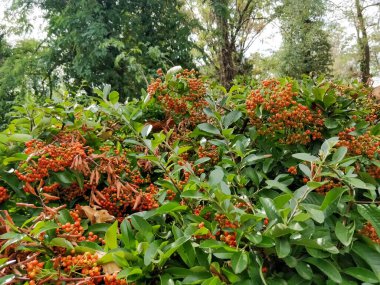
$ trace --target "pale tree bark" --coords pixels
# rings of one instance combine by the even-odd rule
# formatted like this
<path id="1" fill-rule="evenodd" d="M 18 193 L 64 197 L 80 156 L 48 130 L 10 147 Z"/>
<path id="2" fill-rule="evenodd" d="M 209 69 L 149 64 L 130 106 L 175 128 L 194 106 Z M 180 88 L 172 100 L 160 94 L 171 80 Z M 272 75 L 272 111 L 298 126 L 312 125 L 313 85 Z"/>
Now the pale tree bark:
<path id="1" fill-rule="evenodd" d="M 357 20 L 357 26 L 358 36 L 357 40 L 360 51 L 360 64 L 361 80 L 363 83 L 367 83 L 371 76 L 370 73 L 370 49 L 368 41 L 368 37 L 367 30 L 363 13 L 363 7 L 360 2 L 360 0 L 355 0 L 355 4 Z"/>

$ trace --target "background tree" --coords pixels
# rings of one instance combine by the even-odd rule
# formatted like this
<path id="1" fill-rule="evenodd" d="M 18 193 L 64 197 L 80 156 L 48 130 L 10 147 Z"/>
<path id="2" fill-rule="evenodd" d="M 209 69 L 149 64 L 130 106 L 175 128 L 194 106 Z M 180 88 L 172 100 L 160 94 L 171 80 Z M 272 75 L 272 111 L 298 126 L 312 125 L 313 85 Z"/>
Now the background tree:
<path id="1" fill-rule="evenodd" d="M 110 83 L 112 87 L 120 92 L 122 97 L 126 95 L 134 97 L 139 95 L 141 87 L 146 87 L 149 76 L 154 73 L 156 69 L 163 66 L 182 65 L 191 67 L 192 60 L 189 52 L 192 46 L 189 38 L 191 25 L 180 11 L 180 1 L 156 1 L 147 0 L 139 1 L 123 0 L 119 1 L 89 0 L 69 1 L 47 0 L 36 1 L 32 0 L 24 0 L 22 1 L 14 1 L 13 11 L 21 15 L 31 10 L 31 6 L 38 7 L 44 11 L 47 24 L 48 37 L 46 41 L 51 51 L 49 60 L 53 69 L 62 69 L 67 82 L 71 82 L 72 87 L 77 88 L 85 82 L 89 87 L 98 86 L 104 83 Z"/>
<path id="2" fill-rule="evenodd" d="M 33 95 L 37 98 L 48 97 L 52 95 L 53 81 L 57 79 L 49 70 L 45 59 L 48 51 L 41 43 L 35 40 L 25 40 L 18 42 L 13 48 L 2 39 L 0 42 L 0 106 L 2 111 L 10 111 L 11 107 L 16 100 L 21 101 L 27 93 Z M 6 112 L 0 112 L 0 129 L 7 121 L 5 115 Z"/>
<path id="3" fill-rule="evenodd" d="M 339 43 L 344 42 L 344 47 L 338 49 L 334 55 L 335 60 L 335 64 L 340 70 L 334 69 L 334 75 L 344 75 L 342 71 L 346 71 L 348 66 L 353 72 L 346 73 L 346 78 L 350 78 L 355 77 L 366 83 L 370 77 L 378 77 L 380 69 L 379 63 L 380 53 L 380 43 L 379 39 L 380 29 L 380 2 L 376 0 L 353 0 L 349 1 L 329 1 L 330 13 L 329 22 L 333 24 L 333 29 L 330 34 L 335 49 Z"/>
<path id="4" fill-rule="evenodd" d="M 282 6 L 278 9 L 282 27 L 283 45 L 280 54 L 281 61 L 280 68 L 282 74 L 293 77 L 298 78 L 304 74 L 308 74 L 312 72 L 319 73 L 325 73 L 329 72 L 332 61 L 330 50 L 331 46 L 328 40 L 328 34 L 323 28 L 324 24 L 323 17 L 325 9 L 325 5 L 323 0 L 308 0 L 304 1 L 290 0 L 284 0 Z"/>
<path id="5" fill-rule="evenodd" d="M 272 9 L 273 1 L 259 0 L 241 0 L 237 1 L 227 0 L 197 0 L 189 2 L 191 10 L 193 11 L 193 17 L 199 21 L 199 28 L 195 31 L 201 58 L 201 63 L 207 66 L 207 72 L 218 77 L 221 84 L 228 88 L 236 75 L 240 75 L 247 71 L 247 53 L 256 38 L 264 28 L 273 18 Z"/>

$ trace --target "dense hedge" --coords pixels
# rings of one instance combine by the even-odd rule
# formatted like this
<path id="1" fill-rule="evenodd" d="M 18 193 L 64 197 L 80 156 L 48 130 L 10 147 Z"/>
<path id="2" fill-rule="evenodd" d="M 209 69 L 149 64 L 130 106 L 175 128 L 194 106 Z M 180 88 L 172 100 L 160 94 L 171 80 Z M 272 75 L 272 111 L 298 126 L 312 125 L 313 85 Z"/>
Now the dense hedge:
<path id="1" fill-rule="evenodd" d="M 0 137 L 0 193 L 1 221 L 0 284 L 9 284 L 232 284 L 355 284 L 380 282 L 380 228 L 379 189 L 380 169 L 379 106 L 368 97 L 369 91 L 358 83 L 347 85 L 321 79 L 305 78 L 300 82 L 285 78 L 246 85 L 235 85 L 228 92 L 219 86 L 206 84 L 194 71 L 171 70 L 167 75 L 159 69 L 157 78 L 149 87 L 142 99 L 119 103 L 119 95 L 107 86 L 103 91 L 97 90 L 98 98 L 65 95 L 38 105 L 30 97 L 24 106 L 14 107 L 14 119 Z"/>

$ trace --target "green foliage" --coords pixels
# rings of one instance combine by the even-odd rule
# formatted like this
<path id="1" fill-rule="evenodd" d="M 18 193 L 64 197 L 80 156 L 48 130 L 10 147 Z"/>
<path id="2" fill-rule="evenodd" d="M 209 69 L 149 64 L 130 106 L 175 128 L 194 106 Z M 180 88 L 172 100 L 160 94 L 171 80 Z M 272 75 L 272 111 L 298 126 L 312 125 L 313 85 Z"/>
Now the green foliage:
<path id="1" fill-rule="evenodd" d="M 189 52 L 192 46 L 189 39 L 191 24 L 181 12 L 181 5 L 179 1 L 154 1 L 150 0 L 140 1 L 129 1 L 125 0 L 113 2 L 92 0 L 70 1 L 31 1 L 14 1 L 13 9 L 15 14 L 22 15 L 31 11 L 31 7 L 39 7 L 46 15 L 48 36 L 46 40 L 50 53 L 48 60 L 54 70 L 63 70 L 66 82 L 74 91 L 83 86 L 89 93 L 94 86 L 100 86 L 105 83 L 111 84 L 112 88 L 120 92 L 122 99 L 139 96 L 141 88 L 146 88 L 151 77 L 159 67 L 177 65 L 191 65 L 192 60 Z"/>
<path id="2" fill-rule="evenodd" d="M 4 54 L 0 61 L 0 102 L 2 110 L 10 110 L 11 106 L 17 102 L 24 100 L 26 95 L 33 95 L 37 98 L 43 97 L 45 98 L 51 96 L 53 86 L 54 76 L 49 69 L 46 61 L 47 51 L 46 47 L 39 42 L 34 40 L 25 40 L 17 43 L 17 45 L 13 47 L 4 47 Z M 6 112 L 2 112 L 0 115 L 0 121 L 4 122 L 4 125 L 0 123 L 0 129 L 5 128 L 7 121 L 4 116 Z"/>
<path id="3" fill-rule="evenodd" d="M 279 9 L 280 18 L 282 25 L 282 33 L 284 40 L 282 48 L 280 51 L 280 69 L 282 74 L 296 78 L 300 78 L 305 74 L 310 75 L 310 73 L 317 74 L 328 73 L 332 62 L 331 53 L 331 46 L 328 39 L 328 34 L 323 28 L 324 23 L 322 19 L 325 9 L 325 0 L 320 0 L 316 1 L 312 0 L 304 1 L 286 0 Z"/>
<path id="4" fill-rule="evenodd" d="M 374 107 L 368 96 L 368 90 L 356 83 L 349 86 L 323 79 L 304 78 L 301 83 L 287 78 L 259 83 L 252 86 L 235 85 L 228 92 L 219 86 L 211 86 L 204 94 L 194 73 L 177 71 L 163 76 L 150 86 L 145 98 L 119 104 L 116 93 L 107 88 L 93 91 L 99 96 L 79 105 L 75 97 L 54 98 L 41 106 L 32 101 L 17 109 L 21 118 L 15 118 L 0 136 L 1 183 L 8 188 L 12 198 L 0 206 L 8 211 L 14 223 L 4 213 L 0 218 L 6 227 L 0 260 L 13 261 L 12 253 L 39 251 L 38 261 L 45 263 L 34 279 L 43 280 L 48 269 L 53 282 L 69 277 L 82 279 L 87 276 L 74 266 L 62 275 L 56 273 L 64 267 L 57 260 L 58 251 L 62 257 L 98 254 L 97 264 L 105 274 L 108 266 L 115 267 L 120 279 L 142 284 L 356 284 L 363 282 L 375 284 L 380 282 L 379 211 L 379 177 L 368 169 L 379 166 L 378 136 L 369 134 L 379 126 L 373 118 Z M 26 175 L 39 170 L 40 162 L 54 157 L 54 151 L 63 148 L 70 152 L 69 143 L 75 143 L 76 149 L 86 149 L 62 169 L 48 169 L 48 175 L 41 178 L 46 186 L 59 183 L 57 192 L 46 192 L 37 180 L 28 182 L 13 174 L 13 168 Z M 287 113 L 295 110 L 302 105 L 302 110 L 318 113 L 324 123 L 320 129 L 321 137 L 312 138 L 308 131 L 315 125 L 293 126 Z M 80 222 L 74 213 L 90 203 L 95 204 L 115 215 L 117 221 L 97 222 L 94 216 L 82 214 Z M 283 115 L 286 128 L 267 134 L 264 127 L 282 127 L 267 107 L 274 102 L 279 104 L 275 114 Z M 81 181 L 92 186 L 73 199 L 64 198 Z M 111 186 L 120 187 L 120 195 L 112 208 L 104 201 L 114 203 L 111 195 L 102 200 L 98 192 L 108 196 Z M 22 144 L 31 137 L 48 145 L 49 153 L 43 153 L 45 148 L 41 145 L 37 151 L 29 141 L 26 153 Z M 79 235 L 62 234 L 62 225 L 73 225 L 78 220 Z M 290 134 L 309 135 L 302 143 L 286 140 Z M 280 107 L 281 100 L 288 96 L 288 87 L 295 103 Z M 148 123 L 144 118 L 153 108 L 161 117 L 155 121 L 150 115 Z M 125 199 L 134 199 L 131 206 L 115 211 Z M 2 280 L 14 279 L 10 266 L 4 265 L 7 271 Z M 91 237 L 90 232 L 102 238 L 104 242 L 78 239 Z M 25 270 L 14 265 L 18 272 L 26 276 Z M 109 169 L 102 164 L 102 159 L 107 159 Z M 44 194 L 58 196 L 55 201 Z M 157 192 L 147 192 L 152 186 Z M 370 148 L 376 145 L 374 155 Z M 85 162 L 88 168 L 80 168 Z M 63 203 L 68 209 L 60 208 Z M 202 113 L 197 113 L 202 105 Z"/>

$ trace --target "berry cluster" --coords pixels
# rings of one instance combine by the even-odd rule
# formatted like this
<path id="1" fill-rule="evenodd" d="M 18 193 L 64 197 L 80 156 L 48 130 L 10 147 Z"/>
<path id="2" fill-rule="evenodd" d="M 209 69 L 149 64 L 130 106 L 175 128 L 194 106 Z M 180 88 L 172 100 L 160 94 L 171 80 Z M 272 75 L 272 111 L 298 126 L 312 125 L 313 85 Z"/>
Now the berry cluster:
<path id="1" fill-rule="evenodd" d="M 218 222 L 219 230 L 214 234 L 212 234 L 210 230 L 205 234 L 198 235 L 194 236 L 195 238 L 200 239 L 216 239 L 222 241 L 231 247 L 236 247 L 237 245 L 236 239 L 237 235 L 238 234 L 234 231 L 240 226 L 237 222 L 233 222 L 229 221 L 227 217 L 225 215 L 221 214 L 216 214 L 214 218 L 214 220 Z M 197 227 L 201 229 L 206 227 L 205 226 L 203 222 L 201 222 Z M 197 212 L 198 212 L 198 216 L 200 214 L 201 208 L 199 208 Z"/>
<path id="2" fill-rule="evenodd" d="M 235 247 L 237 246 L 236 239 L 237 234 L 234 230 L 238 228 L 239 226 L 240 225 L 236 222 L 231 222 L 225 215 L 221 214 L 215 214 L 215 219 L 218 223 L 221 230 L 221 231 L 216 234 L 219 234 L 219 239 L 224 242 L 231 247 Z"/>
<path id="3" fill-rule="evenodd" d="M 215 241 L 216 237 L 214 234 L 213 236 L 211 232 L 208 228 L 207 230 L 208 232 L 206 234 L 198 235 L 193 236 L 197 239 L 214 239 Z M 205 228 L 205 226 L 203 222 L 201 222 L 198 226 L 199 229 L 201 229 Z"/>
<path id="4" fill-rule="evenodd" d="M 162 71 L 157 72 L 160 77 L 158 78 L 148 86 L 148 93 L 152 96 L 156 96 L 161 106 L 165 111 L 167 118 L 175 118 L 187 121 L 192 127 L 206 120 L 206 116 L 202 111 L 204 107 L 208 105 L 208 104 L 204 98 L 206 93 L 206 89 L 203 82 L 197 77 L 198 75 L 195 70 L 188 70 L 186 69 L 176 75 L 174 80 L 175 84 L 168 86 L 168 84 L 164 83 L 162 79 L 163 75 Z"/>
<path id="5" fill-rule="evenodd" d="M 292 91 L 293 85 L 289 83 L 283 86 L 278 81 L 272 80 L 268 80 L 262 82 L 263 88 L 252 91 L 246 102 L 246 108 L 252 124 L 257 128 L 259 134 L 274 139 L 283 144 L 308 144 L 313 140 L 322 139 L 322 131 L 324 124 L 324 119 L 321 110 L 313 110 L 308 107 L 297 102 L 298 94 Z"/>
<path id="6" fill-rule="evenodd" d="M 77 131 L 72 133 L 60 133 L 56 138 L 54 142 L 50 144 L 46 144 L 40 141 L 32 140 L 26 143 L 26 148 L 25 153 L 31 156 L 38 156 L 38 161 L 30 160 L 26 163 L 21 166 L 25 172 L 21 173 L 18 169 L 14 172 L 20 180 L 30 183 L 37 182 L 49 176 L 49 172 L 56 172 L 63 171 L 72 165 L 75 159 L 76 161 L 85 159 L 88 154 L 84 145 L 84 139 Z"/>
<path id="7" fill-rule="evenodd" d="M 36 258 L 28 263 L 27 264 L 27 275 L 31 280 L 35 280 L 37 276 L 41 271 L 43 268 L 44 264 L 43 262 L 39 262 Z M 31 284 L 33 283 L 28 283 Z"/>
<path id="8" fill-rule="evenodd" d="M 104 278 L 105 285 L 126 285 L 128 284 L 126 280 L 124 279 L 117 279 L 117 274 L 115 273 L 113 274 L 106 274 L 106 276 Z"/>
<path id="9" fill-rule="evenodd" d="M 344 185 L 337 179 L 331 178 L 327 178 L 321 179 L 320 177 L 316 180 L 320 182 L 325 182 L 327 183 L 321 186 L 314 190 L 319 194 L 324 195 L 332 189 L 334 188 L 343 187 Z M 302 180 L 305 184 L 310 181 L 309 178 L 305 177 Z"/>
<path id="10" fill-rule="evenodd" d="M 116 187 L 107 187 L 102 190 L 101 195 L 99 201 L 99 205 L 104 209 L 105 209 L 112 215 L 119 218 L 123 218 L 128 212 L 133 211 L 142 211 L 149 210 L 159 207 L 155 197 L 158 191 L 157 187 L 151 184 L 143 190 L 133 186 L 125 187 L 123 192 L 119 193 Z"/>
<path id="11" fill-rule="evenodd" d="M 356 155 L 365 155 L 369 158 L 372 159 L 380 153 L 380 140 L 378 136 L 371 135 L 368 131 L 362 135 L 355 136 L 351 133 L 355 130 L 355 126 L 351 128 L 347 128 L 343 131 L 338 134 L 340 140 L 336 146 L 345 146 L 351 154 Z"/>
<path id="12" fill-rule="evenodd" d="M 335 188 L 342 187 L 343 185 L 339 180 L 335 179 L 327 179 L 324 181 L 328 181 L 327 183 L 319 187 L 315 190 L 316 192 L 322 195 L 324 195 L 332 189 Z"/>
<path id="13" fill-rule="evenodd" d="M 217 164 L 219 160 L 219 153 L 216 145 L 208 145 L 204 146 L 199 146 L 197 153 L 199 158 L 208 157 L 210 158 L 210 163 L 213 165 Z"/>
<path id="14" fill-rule="evenodd" d="M 90 285 L 94 285 L 99 283 L 102 278 L 95 278 L 101 275 L 101 267 L 97 265 L 98 258 L 98 254 L 92 254 L 87 252 L 83 254 L 73 255 L 69 255 L 61 258 L 60 265 L 64 271 L 71 274 L 75 273 L 82 276 L 91 277 L 91 278 L 86 284 Z"/>
<path id="15" fill-rule="evenodd" d="M 370 224 L 372 223 L 367 222 L 364 226 L 359 232 L 361 234 L 368 237 L 369 238 L 375 243 L 380 244 L 380 239 L 376 232 L 375 228 Z"/>
<path id="16" fill-rule="evenodd" d="M 296 166 L 292 166 L 288 168 L 287 172 L 293 175 L 297 175 L 297 170 Z"/>
<path id="17" fill-rule="evenodd" d="M 62 224 L 58 223 L 59 227 L 59 228 L 56 229 L 56 232 L 57 236 L 63 236 L 67 239 L 76 240 L 80 241 L 85 239 L 84 235 L 83 237 L 84 229 L 81 225 L 81 219 L 77 210 L 73 210 L 69 212 L 73 220 L 73 224 L 68 222 L 66 224 Z"/>
<path id="18" fill-rule="evenodd" d="M 371 165 L 366 168 L 366 172 L 371 176 L 376 179 L 380 179 L 380 167 L 379 167 L 375 165 Z"/>
<path id="19" fill-rule="evenodd" d="M 0 187 L 0 204 L 8 200 L 10 196 L 9 195 L 6 188 L 1 186 Z"/>

